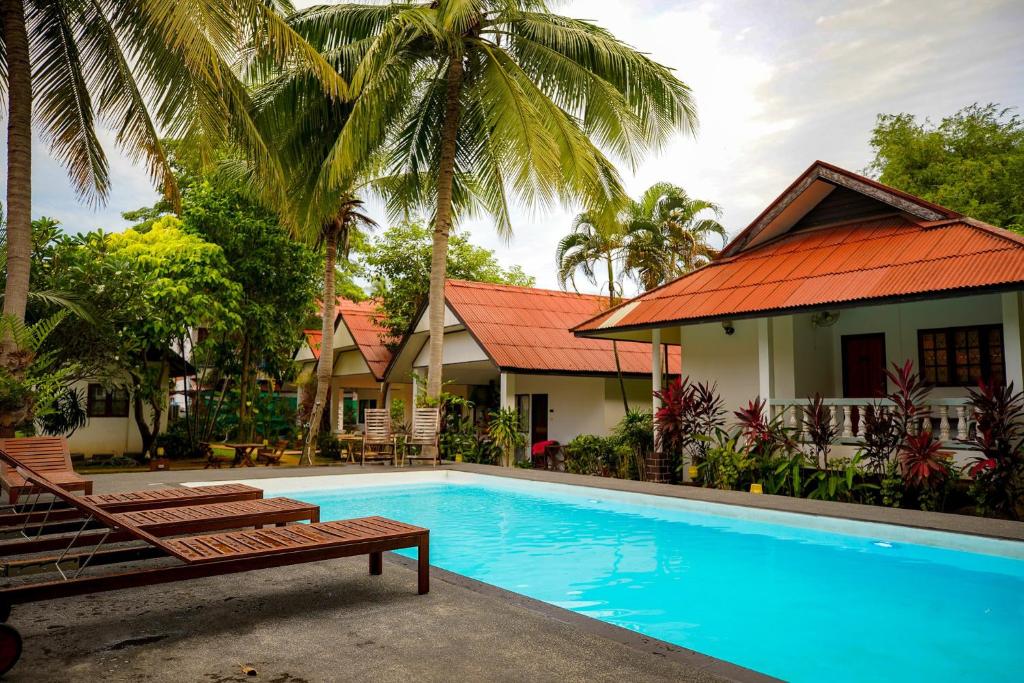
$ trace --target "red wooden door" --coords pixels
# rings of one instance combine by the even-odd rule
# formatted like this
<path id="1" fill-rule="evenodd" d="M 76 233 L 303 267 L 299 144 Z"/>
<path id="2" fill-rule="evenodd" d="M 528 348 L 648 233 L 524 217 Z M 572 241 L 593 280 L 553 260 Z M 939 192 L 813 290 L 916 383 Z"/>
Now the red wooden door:
<path id="1" fill-rule="evenodd" d="M 843 335 L 842 340 L 843 384 L 845 398 L 880 398 L 886 394 L 886 379 L 885 375 L 886 361 L 884 332 L 858 335 Z"/>

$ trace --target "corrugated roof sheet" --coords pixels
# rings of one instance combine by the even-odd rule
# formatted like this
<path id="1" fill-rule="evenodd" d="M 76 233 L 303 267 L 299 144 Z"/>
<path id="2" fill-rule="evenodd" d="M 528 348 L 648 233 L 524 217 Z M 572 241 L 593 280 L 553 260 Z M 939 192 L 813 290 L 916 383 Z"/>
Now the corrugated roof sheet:
<path id="1" fill-rule="evenodd" d="M 319 359 L 320 353 L 320 346 L 322 338 L 322 332 L 319 330 L 304 330 L 306 342 L 308 344 L 315 359 Z"/>
<path id="2" fill-rule="evenodd" d="M 582 338 L 573 335 L 571 328 L 607 307 L 605 297 L 549 290 L 450 280 L 446 284 L 446 299 L 449 306 L 500 368 L 512 370 L 590 374 L 614 374 L 616 370 L 611 341 Z M 649 344 L 636 342 L 618 342 L 619 354 L 623 374 L 651 374 L 651 348 Z M 680 373 L 679 353 L 670 353 L 670 372 Z"/>
<path id="3" fill-rule="evenodd" d="M 991 287 L 1024 284 L 1024 239 L 1015 234 L 965 218 L 924 223 L 899 215 L 788 233 L 774 240 L 720 260 L 632 300 L 633 307 L 612 325 L 601 327 L 611 312 L 593 318 L 574 328 L 580 332 L 702 321 L 813 307 Z"/>
<path id="4" fill-rule="evenodd" d="M 383 382 L 387 367 L 391 359 L 392 354 L 386 343 L 387 332 L 375 322 L 377 302 L 373 300 L 357 302 L 339 298 L 337 304 L 338 315 L 349 331 L 375 379 Z"/>

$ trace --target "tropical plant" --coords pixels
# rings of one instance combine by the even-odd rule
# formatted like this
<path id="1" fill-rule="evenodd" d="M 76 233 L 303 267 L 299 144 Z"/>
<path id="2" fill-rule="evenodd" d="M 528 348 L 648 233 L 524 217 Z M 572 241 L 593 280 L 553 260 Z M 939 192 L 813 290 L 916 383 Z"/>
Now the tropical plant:
<path id="1" fill-rule="evenodd" d="M 691 198 L 683 188 L 661 181 L 648 188 L 639 200 L 630 200 L 623 214 L 626 235 L 624 267 L 644 290 L 649 290 L 708 263 L 717 256 L 718 250 L 708 242 L 713 236 L 724 244 L 727 237 L 727 230 L 718 220 L 721 216 L 721 208 L 712 202 Z"/>
<path id="2" fill-rule="evenodd" d="M 862 451 L 871 470 L 878 475 L 882 475 L 886 472 L 888 464 L 900 447 L 903 437 L 893 416 L 892 411 L 882 405 L 868 405 L 863 410 L 861 417 L 861 428 L 860 432 L 864 443 Z"/>
<path id="3" fill-rule="evenodd" d="M 592 210 L 580 214 L 575 217 L 570 233 L 562 238 L 557 245 L 556 260 L 559 283 L 564 289 L 569 282 L 578 291 L 575 280 L 577 271 L 583 274 L 586 280 L 596 286 L 605 278 L 609 307 L 614 306 L 621 291 L 617 278 L 615 263 L 620 260 L 625 241 L 625 232 L 612 211 Z M 621 398 L 625 411 L 630 410 L 622 374 L 617 342 L 613 338 L 612 347 Z"/>
<path id="4" fill-rule="evenodd" d="M 886 376 L 895 388 L 886 398 L 893 403 L 893 417 L 897 433 L 905 436 L 917 433 L 922 427 L 922 421 L 929 419 L 930 411 L 926 403 L 931 388 L 923 382 L 919 374 L 914 372 L 912 362 L 908 360 L 901 366 L 893 363 L 892 368 L 886 370 Z"/>
<path id="5" fill-rule="evenodd" d="M 515 449 L 525 444 L 527 436 L 520 430 L 520 417 L 516 410 L 508 408 L 503 408 L 491 414 L 488 429 L 488 434 L 490 438 L 500 451 L 501 455 L 501 464 L 506 467 L 511 467 L 515 458 Z"/>
<path id="6" fill-rule="evenodd" d="M 511 197 L 527 204 L 559 198 L 595 206 L 621 194 L 618 177 L 598 146 L 632 162 L 679 130 L 690 130 L 696 119 L 688 88 L 668 70 L 590 22 L 551 14 L 543 0 L 433 0 L 380 6 L 352 4 L 316 7 L 299 14 L 292 24 L 302 35 L 322 37 L 331 51 L 357 62 L 352 91 L 358 98 L 347 132 L 325 164 L 334 178 L 346 177 L 387 140 L 385 175 L 389 177 L 389 205 L 400 213 L 409 207 L 433 205 L 434 226 L 431 269 L 428 395 L 437 396 L 441 390 L 442 353 L 447 243 L 457 206 L 494 215 L 500 235 L 511 233 L 508 204 Z"/>
<path id="7" fill-rule="evenodd" d="M 118 146 L 133 159 L 144 161 L 153 183 L 174 201 L 178 189 L 157 131 L 185 141 L 204 152 L 229 140 L 247 153 L 271 178 L 282 178 L 251 120 L 249 96 L 234 67 L 238 54 L 251 51 L 276 61 L 301 63 L 332 97 L 346 94 L 347 86 L 326 61 L 285 24 L 279 12 L 290 8 L 286 0 L 202 0 L 186 3 L 151 0 L 117 0 L 32 2 L 9 0 L 3 10 L 3 67 L 0 71 L 0 91 L 7 89 L 7 161 L 8 261 L 3 312 L 24 320 L 30 278 L 32 142 L 33 133 L 47 144 L 53 157 L 65 166 L 77 194 L 93 204 L 105 201 L 110 189 L 109 166 L 96 130 L 96 118 L 110 123 Z M 11 351 L 8 337 L 4 351 Z"/>
<path id="8" fill-rule="evenodd" d="M 736 489 L 753 465 L 748 448 L 741 443 L 741 433 L 730 434 L 718 428 L 713 435 L 706 437 L 708 444 L 705 456 L 697 465 L 698 476 L 703 486 L 727 490 Z"/>
<path id="9" fill-rule="evenodd" d="M 78 429 L 85 426 L 88 421 L 83 392 L 72 387 L 66 387 L 54 397 L 52 409 L 36 418 L 42 432 L 48 435 L 60 435 L 69 437 Z"/>
<path id="10" fill-rule="evenodd" d="M 805 483 L 808 498 L 823 500 L 850 502 L 861 502 L 867 493 L 878 489 L 877 485 L 864 480 L 860 462 L 863 456 L 856 454 L 851 458 L 840 458 L 834 461 L 831 467 L 827 468 L 817 469 L 806 478 Z"/>
<path id="11" fill-rule="evenodd" d="M 955 473 L 950 452 L 942 450 L 941 444 L 929 428 L 914 434 L 907 435 L 901 447 L 900 456 L 905 483 L 918 490 L 918 499 L 922 509 L 935 510 L 941 507 L 945 487 Z"/>
<path id="12" fill-rule="evenodd" d="M 816 393 L 804 408 L 804 427 L 811 445 L 814 465 L 829 470 L 829 463 L 828 459 L 832 444 L 840 432 L 833 418 L 831 410 L 825 403 L 821 395 Z"/>
<path id="13" fill-rule="evenodd" d="M 642 481 L 646 480 L 646 463 L 654 448 L 653 417 L 650 412 L 631 409 L 624 416 L 614 429 L 613 435 L 625 449 L 625 457 L 621 458 L 618 474 L 619 478 L 634 478 Z"/>
<path id="14" fill-rule="evenodd" d="M 971 491 L 982 514 L 995 514 L 1016 519 L 1021 518 L 1021 507 L 1024 502 L 1024 394 L 1014 391 L 1013 383 L 1003 386 L 982 380 L 977 388 L 969 390 L 971 415 L 976 424 L 971 444 L 980 451 L 969 469 L 972 479 Z"/>
<path id="15" fill-rule="evenodd" d="M 7 314 L 0 314 L 0 335 L 12 341 L 14 350 L 7 354 L 4 364 L 0 364 L 0 436 L 13 436 L 16 428 L 28 424 L 54 410 L 57 398 L 67 390 L 67 382 L 73 371 L 69 365 L 56 365 L 52 354 L 41 351 L 46 340 L 69 315 L 68 310 L 62 310 L 47 318 L 28 325 L 16 316 Z"/>
<path id="16" fill-rule="evenodd" d="M 717 385 L 701 383 L 692 384 L 687 377 L 671 381 L 663 390 L 653 393 L 662 405 L 653 416 L 658 427 L 662 450 L 673 460 L 677 471 L 691 464 L 698 465 L 709 447 L 709 438 L 724 425 L 723 403 L 717 391 Z"/>
<path id="17" fill-rule="evenodd" d="M 581 434 L 574 438 L 564 446 L 566 470 L 571 473 L 598 476 L 613 476 L 621 472 L 624 462 L 629 458 L 629 450 L 620 440 L 613 436 L 609 437 L 585 434 Z"/>

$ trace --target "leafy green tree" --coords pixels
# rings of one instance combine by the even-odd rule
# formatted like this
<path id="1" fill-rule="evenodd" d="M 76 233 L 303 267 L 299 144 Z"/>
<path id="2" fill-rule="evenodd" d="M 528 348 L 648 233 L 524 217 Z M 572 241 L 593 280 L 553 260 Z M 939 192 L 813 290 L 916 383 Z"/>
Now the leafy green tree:
<path id="1" fill-rule="evenodd" d="M 181 218 L 184 230 L 221 247 L 227 265 L 224 274 L 242 288 L 238 312 L 244 324 L 211 340 L 209 352 L 212 368 L 222 379 L 235 379 L 239 393 L 238 418 L 241 439 L 251 438 L 252 410 L 258 376 L 261 371 L 274 378 L 283 379 L 292 369 L 291 357 L 308 317 L 315 312 L 314 303 L 320 294 L 320 256 L 307 246 L 292 239 L 275 214 L 260 205 L 245 190 L 221 175 L 205 177 L 182 168 L 176 173 L 181 193 Z M 163 202 L 150 209 L 125 214 L 130 219 L 149 218 L 138 230 L 142 230 L 163 211 L 171 208 Z"/>
<path id="2" fill-rule="evenodd" d="M 388 181 L 386 194 L 393 210 L 429 206 L 434 207 L 430 283 L 430 337 L 427 394 L 434 399 L 440 395 L 442 385 L 443 301 L 449 239 L 458 208 L 493 215 L 500 233 L 510 235 L 509 198 L 528 204 L 559 199 L 594 205 L 622 194 L 617 174 L 598 146 L 633 163 L 677 130 L 690 130 L 697 121 L 688 88 L 664 67 L 592 23 L 552 14 L 543 0 L 436 0 L 383 5 L 349 4 L 314 7 L 297 15 L 291 24 L 314 45 L 325 45 L 350 63 L 358 63 L 350 83 L 358 98 L 347 125 L 325 162 L 329 177 L 351 177 L 378 149 L 387 149 L 381 166 Z"/>
<path id="3" fill-rule="evenodd" d="M 281 13 L 292 9 L 289 0 L 198 0 L 191 2 L 169 2 L 165 0 L 57 0 L 41 1 L 7 0 L 2 9 L 2 60 L 0 92 L 7 91 L 7 143 L 8 275 L 5 285 L 4 312 L 24 320 L 30 278 L 32 134 L 47 143 L 53 156 L 64 165 L 77 192 L 91 204 L 106 200 L 110 184 L 108 163 L 96 132 L 96 119 L 109 123 L 119 147 L 132 158 L 143 162 L 155 185 L 169 198 L 176 198 L 175 180 L 157 130 L 204 150 L 229 140 L 235 143 L 275 180 L 281 176 L 251 120 L 249 95 L 234 67 L 239 53 L 251 51 L 278 61 L 301 62 L 333 96 L 344 96 L 348 87 L 327 62 L 284 23 Z M 5 351 L 10 351 L 10 335 L 4 338 Z"/>
<path id="4" fill-rule="evenodd" d="M 728 233 L 719 220 L 722 210 L 714 203 L 690 197 L 682 187 L 663 182 L 652 185 L 639 200 L 631 200 L 624 211 L 623 219 L 627 234 L 624 267 L 645 291 L 676 278 L 709 262 L 718 255 L 718 248 L 709 243 L 713 236 L 724 245 Z"/>
<path id="5" fill-rule="evenodd" d="M 622 293 L 615 264 L 621 264 L 626 244 L 627 234 L 620 217 L 612 206 L 602 210 L 591 210 L 576 216 L 570 233 L 561 239 L 557 245 L 556 258 L 559 283 L 564 289 L 569 283 L 578 290 L 575 279 L 578 271 L 592 284 L 599 287 L 603 276 L 605 280 L 609 307 L 614 306 Z M 616 341 L 612 340 L 613 352 L 623 405 L 628 414 L 629 408 Z"/>
<path id="6" fill-rule="evenodd" d="M 379 301 L 380 322 L 389 332 L 391 337 L 398 338 L 405 333 L 422 306 L 426 303 L 429 291 L 432 250 L 431 230 L 421 223 L 407 222 L 392 226 L 377 238 L 369 240 L 360 255 L 360 261 L 365 264 L 365 276 L 371 281 L 373 294 Z M 534 278 L 528 275 L 517 265 L 505 270 L 497 261 L 493 252 L 470 243 L 468 234 L 457 231 L 451 235 L 448 245 L 448 275 L 455 279 L 530 287 L 535 284 Z"/>
<path id="7" fill-rule="evenodd" d="M 78 292 L 91 308 L 103 314 L 96 324 L 79 324 L 62 332 L 59 351 L 66 358 L 92 359 L 90 365 L 103 368 L 102 377 L 121 377 L 132 395 L 135 418 L 145 450 L 149 450 L 160 431 L 170 385 L 172 351 L 182 347 L 192 331 L 205 326 L 213 336 L 229 332 L 243 324 L 238 312 L 242 288 L 227 276 L 229 268 L 221 248 L 184 229 L 179 219 L 169 216 L 158 219 L 146 230 L 109 234 L 98 231 L 68 239 L 58 248 L 59 268 L 52 279 L 61 289 Z M 151 421 L 146 423 L 146 405 L 151 410 Z"/>
<path id="8" fill-rule="evenodd" d="M 875 156 L 867 170 L 882 182 L 986 222 L 1024 233 L 1024 118 L 994 104 L 982 105 L 972 104 L 945 118 L 937 126 L 927 120 L 920 122 L 911 114 L 880 114 L 870 140 Z"/>

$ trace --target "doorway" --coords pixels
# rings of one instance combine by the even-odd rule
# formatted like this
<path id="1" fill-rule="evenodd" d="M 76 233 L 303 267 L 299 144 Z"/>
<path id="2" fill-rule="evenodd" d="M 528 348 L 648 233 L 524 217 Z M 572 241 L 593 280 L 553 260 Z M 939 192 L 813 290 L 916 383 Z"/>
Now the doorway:
<path id="1" fill-rule="evenodd" d="M 886 366 L 885 333 L 869 333 L 871 334 L 845 335 L 841 337 L 843 375 L 843 393 L 845 398 L 883 398 L 886 393 Z"/>

